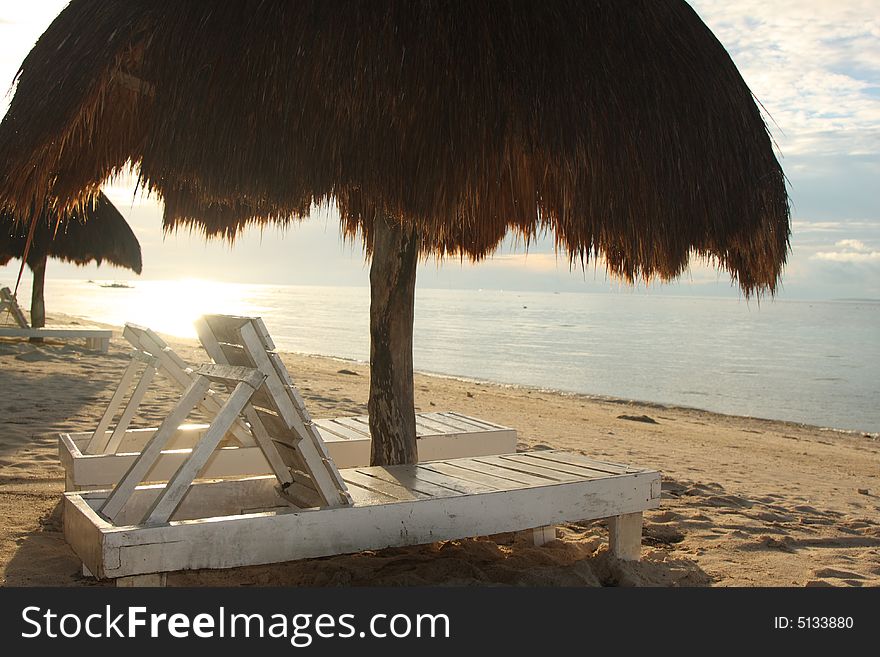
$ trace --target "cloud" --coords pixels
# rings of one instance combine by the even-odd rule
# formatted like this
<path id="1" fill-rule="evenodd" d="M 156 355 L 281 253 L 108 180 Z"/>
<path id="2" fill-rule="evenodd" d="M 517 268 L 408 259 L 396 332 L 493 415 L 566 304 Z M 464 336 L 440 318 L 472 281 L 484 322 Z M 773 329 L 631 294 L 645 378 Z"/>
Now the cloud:
<path id="1" fill-rule="evenodd" d="M 815 259 L 843 263 L 871 263 L 876 262 L 880 263 L 880 251 L 863 252 L 841 251 L 835 252 L 818 252 L 813 256 Z"/>
<path id="2" fill-rule="evenodd" d="M 837 241 L 834 245 L 835 250 L 827 251 L 819 251 L 813 254 L 812 259 L 817 260 L 838 263 L 853 263 L 857 264 L 870 263 L 880 263 L 880 251 L 867 246 L 863 241 L 856 239 L 845 239 Z"/>
<path id="3" fill-rule="evenodd" d="M 689 0 L 691 4 L 727 48 L 750 87 L 771 116 L 770 129 L 785 156 L 841 154 L 880 155 L 880 25 L 875 0 L 850 0 L 835 2 L 824 0 L 740 0 L 734 3 L 724 0 Z"/>
<path id="4" fill-rule="evenodd" d="M 846 249 L 848 249 L 859 252 L 864 252 L 868 251 L 867 247 L 861 240 L 851 239 L 844 239 L 846 240 L 841 240 L 836 243 L 835 246 Z"/>

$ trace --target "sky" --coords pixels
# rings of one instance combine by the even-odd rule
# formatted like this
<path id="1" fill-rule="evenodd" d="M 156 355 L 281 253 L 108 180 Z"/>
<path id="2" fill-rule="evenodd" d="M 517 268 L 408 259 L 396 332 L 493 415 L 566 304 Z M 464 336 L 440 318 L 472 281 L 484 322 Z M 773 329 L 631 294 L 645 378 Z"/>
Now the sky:
<path id="1" fill-rule="evenodd" d="M 789 180 L 793 219 L 792 250 L 784 272 L 778 299 L 880 299 L 880 80 L 880 13 L 877 0 L 689 0 L 691 4 L 728 50 L 750 88 L 763 106 L 782 166 Z M 133 196 L 131 181 L 118 180 L 104 189 L 130 223 L 142 244 L 145 279 L 193 278 L 252 283 L 367 286 L 369 273 L 360 245 L 343 243 L 333 211 L 325 211 L 292 228 L 252 228 L 232 246 L 185 232 L 163 236 L 159 201 Z M 627 286 L 607 276 L 601 265 L 571 271 L 565 254 L 555 255 L 550 238 L 532 245 L 527 253 L 508 242 L 493 258 L 476 265 L 456 260 L 439 263 L 431 259 L 419 267 L 419 287 L 656 294 L 738 297 L 727 274 L 696 261 L 676 283 Z M 0 89 L 9 86 L 20 62 L 66 2 L 57 0 L 0 0 Z M 46 276 L 62 278 L 125 280 L 135 278 L 131 272 L 106 266 L 81 268 L 50 261 Z M 0 283 L 14 283 L 18 262 L 0 268 Z M 9 97 L 0 98 L 0 112 L 4 112 Z"/>

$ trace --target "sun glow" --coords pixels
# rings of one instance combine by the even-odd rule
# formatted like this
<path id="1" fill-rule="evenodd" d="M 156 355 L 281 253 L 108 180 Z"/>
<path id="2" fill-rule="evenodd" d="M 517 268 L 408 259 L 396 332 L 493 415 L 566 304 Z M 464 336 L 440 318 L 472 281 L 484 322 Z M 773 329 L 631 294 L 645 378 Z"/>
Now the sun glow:
<path id="1" fill-rule="evenodd" d="M 203 314 L 229 314 L 238 315 L 259 314 L 260 309 L 246 300 L 252 296 L 251 286 L 216 282 L 198 279 L 182 279 L 166 281 L 134 281 L 131 288 L 124 287 L 101 290 L 103 309 L 95 308 L 89 315 L 117 325 L 129 322 L 143 325 L 159 332 L 184 337 L 197 337 L 192 323 Z"/>

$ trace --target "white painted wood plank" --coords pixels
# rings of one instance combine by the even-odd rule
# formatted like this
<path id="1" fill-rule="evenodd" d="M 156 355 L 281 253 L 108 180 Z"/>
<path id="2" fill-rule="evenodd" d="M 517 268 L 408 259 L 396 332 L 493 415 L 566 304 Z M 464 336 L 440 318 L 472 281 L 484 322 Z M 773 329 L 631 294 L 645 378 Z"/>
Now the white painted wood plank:
<path id="1" fill-rule="evenodd" d="M 507 490 L 521 488 L 528 485 L 510 478 L 502 478 L 488 473 L 476 471 L 463 466 L 458 463 L 441 461 L 422 464 L 423 468 L 465 481 L 480 485 L 492 490 Z M 545 479 L 542 485 L 552 484 L 556 482 Z"/>
<path id="2" fill-rule="evenodd" d="M 199 477 L 215 479 L 274 474 L 261 450 L 255 447 L 229 447 L 217 449 L 208 461 Z M 70 490 L 82 489 L 111 488 L 121 479 L 137 458 L 137 454 L 114 454 L 103 457 L 89 457 L 78 459 L 74 466 L 72 483 L 75 487 Z M 142 482 L 167 482 L 181 466 L 192 449 L 178 449 L 176 450 L 163 450 L 160 458 L 144 477 Z"/>
<path id="3" fill-rule="evenodd" d="M 166 376 L 183 391 L 192 383 L 192 375 L 187 371 L 188 365 L 153 330 L 127 322 L 123 331 L 123 336 L 135 348 L 153 356 L 159 360 L 159 371 Z M 209 390 L 205 398 L 200 402 L 199 406 L 208 416 L 212 417 L 217 414 L 223 403 L 217 399 L 214 391 Z M 255 444 L 249 430 L 238 420 L 230 432 L 241 445 L 247 446 Z"/>
<path id="4" fill-rule="evenodd" d="M 320 420 L 315 420 L 314 423 L 325 442 L 332 440 L 360 441 L 365 439 L 362 433 L 353 430 L 339 423 L 334 419 L 322 419 Z"/>
<path id="5" fill-rule="evenodd" d="M 252 433 L 258 447 L 262 452 L 266 461 L 282 486 L 291 483 L 292 479 L 287 462 L 279 452 L 277 446 L 268 432 L 256 410 L 245 406 L 244 410 L 252 429 Z"/>
<path id="6" fill-rule="evenodd" d="M 370 440 L 369 428 L 366 426 L 356 418 L 343 417 L 333 418 L 333 423 L 347 428 L 361 439 L 365 438 Z M 353 439 L 356 436 L 352 435 Z"/>
<path id="7" fill-rule="evenodd" d="M 93 328 L 65 327 L 56 325 L 51 327 L 35 328 L 7 327 L 0 327 L 0 336 L 5 337 L 25 337 L 62 338 L 91 338 L 108 339 L 112 338 L 112 330 Z"/>
<path id="8" fill-rule="evenodd" d="M 443 435 L 461 433 L 461 431 L 453 428 L 446 424 L 441 423 L 431 419 L 422 414 L 418 414 L 416 417 L 417 426 L 423 426 L 427 432 Z"/>
<path id="9" fill-rule="evenodd" d="M 155 464 L 167 442 L 173 434 L 203 396 L 209 385 L 208 379 L 198 378 L 190 386 L 177 405 L 167 417 L 124 476 L 116 486 L 100 510 L 104 515 L 112 520 L 120 512 L 138 484 Z"/>
<path id="10" fill-rule="evenodd" d="M 262 372 L 267 375 L 264 384 L 275 403 L 276 409 L 289 425 L 303 439 L 295 446 L 308 466 L 308 472 L 321 494 L 331 506 L 338 504 L 349 505 L 351 501 L 345 486 L 316 429 L 303 409 L 297 407 L 287 394 L 286 385 L 268 356 L 263 338 L 252 323 L 246 323 L 238 331 L 243 346 Z M 281 363 L 281 371 L 286 376 L 286 371 Z"/>
<path id="11" fill-rule="evenodd" d="M 572 452 L 563 452 L 555 450 L 538 450 L 529 452 L 529 456 L 539 459 L 543 459 L 577 465 L 583 465 L 592 469 L 612 474 L 622 474 L 633 471 L 630 467 L 626 465 L 597 461 Z"/>
<path id="12" fill-rule="evenodd" d="M 256 410 L 252 407 L 245 407 L 245 414 L 251 426 L 254 439 L 265 455 L 266 459 L 282 486 L 289 486 L 293 480 L 289 471 L 289 464 L 279 452 L 274 442 L 272 433 L 266 428 Z M 215 316 L 205 316 L 196 320 L 195 325 L 201 344 L 211 358 L 217 363 L 221 364 L 225 363 L 225 355 L 221 348 L 212 326 L 212 322 Z M 295 444 L 300 435 L 290 435 L 290 442 Z M 276 437 L 284 439 L 284 435 Z"/>
<path id="13" fill-rule="evenodd" d="M 7 287 L 3 287 L 0 291 L 0 312 L 8 311 L 19 327 L 25 328 L 29 328 L 28 321 L 11 290 Z"/>
<path id="14" fill-rule="evenodd" d="M 431 496 L 421 492 L 410 490 L 398 484 L 387 481 L 381 478 L 370 476 L 354 470 L 348 470 L 344 472 L 343 477 L 347 484 L 352 483 L 356 484 L 364 488 L 378 492 L 397 500 L 409 500 L 430 498 Z"/>
<path id="15" fill-rule="evenodd" d="M 360 416 L 355 416 L 350 418 L 359 424 L 359 429 L 357 430 L 364 432 L 368 435 L 370 435 L 369 420 L 369 415 L 362 415 Z"/>
<path id="16" fill-rule="evenodd" d="M 417 439 L 419 461 L 445 460 L 452 458 L 474 457 L 514 452 L 516 448 L 515 434 L 507 431 L 497 431 L 478 434 L 460 434 L 423 436 Z"/>
<path id="17" fill-rule="evenodd" d="M 254 391 L 262 385 L 266 376 L 256 368 L 230 365 L 224 364 L 204 364 L 197 366 L 194 370 L 194 374 L 198 376 L 204 376 L 213 382 L 224 383 L 245 384 Z"/>
<path id="18" fill-rule="evenodd" d="M 548 459 L 533 457 L 531 453 L 525 452 L 510 455 L 517 461 L 523 463 L 529 463 L 557 471 L 584 477 L 599 477 L 617 474 L 581 465 L 577 465 Z"/>
<path id="19" fill-rule="evenodd" d="M 423 413 L 423 417 L 437 423 L 449 427 L 450 432 L 472 432 L 480 429 L 480 428 L 451 416 L 436 412 Z"/>
<path id="20" fill-rule="evenodd" d="M 319 487 L 320 491 L 325 498 L 329 506 L 348 505 L 352 503 L 344 483 L 332 460 L 326 460 L 318 452 L 312 440 L 302 440 L 296 448 L 310 468 L 308 473 Z"/>
<path id="21" fill-rule="evenodd" d="M 166 573 L 157 573 L 153 574 L 137 575 L 117 578 L 115 582 L 117 588 L 160 588 L 166 586 Z"/>
<path id="22" fill-rule="evenodd" d="M 120 418 L 115 427 L 108 442 L 102 452 L 109 453 L 115 453 L 119 446 L 129 425 L 133 418 L 157 371 L 157 359 L 152 359 L 145 367 L 138 382 L 127 403 Z"/>
<path id="23" fill-rule="evenodd" d="M 488 420 L 467 415 L 457 411 L 445 411 L 444 413 L 465 421 L 472 423 L 490 430 L 505 430 L 503 429 L 511 430 L 511 428 Z"/>
<path id="24" fill-rule="evenodd" d="M 422 472 L 419 468 L 395 468 L 391 469 L 380 467 L 372 467 L 368 469 L 358 469 L 362 472 L 367 472 L 373 477 L 394 483 L 416 492 L 432 497 L 449 497 L 465 494 L 460 491 L 451 489 L 426 480 L 421 476 Z M 348 477 L 348 470 L 342 470 L 343 475 Z"/>
<path id="25" fill-rule="evenodd" d="M 468 432 L 487 432 L 509 430 L 505 427 L 493 426 L 490 422 L 476 420 L 463 415 L 450 412 L 440 412 L 437 414 L 451 421 L 454 420 L 460 423 L 466 427 Z"/>
<path id="26" fill-rule="evenodd" d="M 389 503 L 396 501 L 394 498 L 377 492 L 373 490 L 360 487 L 357 483 L 352 483 L 347 486 L 353 500 L 353 504 L 359 506 L 365 506 Z"/>
<path id="27" fill-rule="evenodd" d="M 492 465 L 511 470 L 545 477 L 558 482 L 574 481 L 583 478 L 579 476 L 554 470 L 536 465 L 507 458 L 515 455 L 507 455 L 503 456 L 496 456 L 478 457 L 474 459 L 477 462 Z"/>
<path id="28" fill-rule="evenodd" d="M 280 356 L 276 353 L 272 351 L 267 351 L 266 354 L 273 366 L 292 402 L 300 413 L 304 422 L 308 422 L 311 418 L 307 410 L 303 399 L 295 385 Z"/>
<path id="29" fill-rule="evenodd" d="M 218 342 L 217 346 L 223 354 L 223 361 L 231 365 L 250 367 L 256 367 L 256 365 L 252 360 L 243 347 L 238 344 L 233 344 Z"/>
<path id="30" fill-rule="evenodd" d="M 236 344 L 240 342 L 239 331 L 241 327 L 250 322 L 251 318 L 228 315 L 220 315 L 213 314 L 209 315 L 205 315 L 201 318 L 210 328 L 215 340 L 219 343 L 223 342 L 232 344 Z"/>
<path id="31" fill-rule="evenodd" d="M 80 452 L 74 457 L 68 453 L 68 462 L 77 464 L 65 469 L 70 481 L 70 490 L 114 485 L 130 465 L 156 429 L 128 429 L 117 452 L 121 458 L 108 461 L 106 473 L 102 471 L 101 461 L 95 461 L 93 456 L 83 462 Z M 503 430 L 483 433 L 444 435 L 432 434 L 418 439 L 418 452 L 421 461 L 501 454 L 515 450 L 515 439 Z M 325 423 L 333 420 L 315 421 L 337 467 L 347 468 L 369 465 L 369 441 L 363 437 L 349 441 L 326 431 Z M 171 474 L 161 475 L 173 464 L 161 465 L 161 460 L 174 458 L 174 469 L 180 465 L 180 456 L 174 457 L 167 452 L 192 447 L 209 425 L 182 425 L 169 441 L 159 462 L 148 475 L 148 481 L 166 480 Z M 225 466 L 222 470 L 212 471 L 213 459 L 208 465 L 204 476 L 242 476 L 271 473 L 264 456 L 254 455 L 245 457 L 248 452 L 242 451 L 241 467 L 236 472 L 232 459 L 222 459 Z M 71 435 L 81 452 L 88 441 L 90 434 L 76 433 Z M 279 476 L 284 477 L 288 467 L 279 459 L 278 468 Z M 59 450 L 64 451 L 63 441 L 59 441 Z M 212 418 L 217 413 L 209 413 Z"/>
<path id="32" fill-rule="evenodd" d="M 205 435 L 193 449 L 184 463 L 170 480 L 167 486 L 147 515 L 144 524 L 159 524 L 167 522 L 176 510 L 194 479 L 203 468 L 205 464 L 242 410 L 252 394 L 254 389 L 253 384 L 259 385 L 258 380 L 262 381 L 262 375 L 258 378 L 252 375 L 257 373 L 254 369 L 252 374 L 236 373 L 235 380 L 241 381 L 235 389 Z M 231 375 L 227 369 L 223 369 L 223 378 Z M 215 364 L 212 368 L 222 368 Z"/>
<path id="33" fill-rule="evenodd" d="M 63 439 L 59 436 L 59 452 L 68 478 L 69 490 L 100 487 L 111 487 L 117 483 L 155 432 L 156 428 L 128 429 L 116 454 L 107 456 L 93 455 L 85 457 L 81 454 L 91 434 L 79 432 L 70 435 L 71 443 L 67 448 Z M 490 432 L 482 434 L 463 434 L 450 437 L 435 435 L 421 437 L 417 443 L 420 461 L 438 460 L 496 454 L 513 451 L 515 445 L 504 432 Z M 203 477 L 227 477 L 269 474 L 275 472 L 257 445 L 236 450 L 218 450 L 206 466 Z M 208 428 L 207 424 L 189 424 L 181 426 L 169 441 L 156 464 L 146 476 L 144 481 L 166 481 L 180 465 L 185 457 L 182 451 L 192 447 Z M 368 439 L 347 440 L 329 433 L 322 426 L 320 430 L 332 458 L 339 468 L 363 467 L 369 464 L 370 448 Z M 280 482 L 290 481 L 287 466 L 279 457 L 277 469 Z M 514 478 L 523 480 L 529 476 L 519 473 Z"/>
<path id="34" fill-rule="evenodd" d="M 111 436 L 106 436 L 106 431 L 128 391 L 139 366 L 137 360 L 131 360 L 124 371 L 120 381 L 109 402 L 85 450 L 89 454 L 104 453 Z"/>
<path id="35" fill-rule="evenodd" d="M 416 466 L 409 466 L 414 468 L 416 476 L 423 480 L 449 489 L 453 491 L 465 494 L 487 493 L 496 491 L 495 488 L 482 484 L 443 473 L 439 468 L 434 467 L 443 462 L 433 462 L 425 464 L 419 464 Z"/>
<path id="36" fill-rule="evenodd" d="M 273 510 L 287 509 L 291 506 L 279 496 L 277 482 L 272 475 L 231 480 L 216 480 L 196 479 L 174 515 L 175 520 L 190 520 L 203 518 L 231 516 Z M 144 518 L 168 485 L 162 484 L 142 484 L 136 488 L 114 525 L 107 525 L 114 528 L 135 527 Z M 92 509 L 98 509 L 105 501 L 110 490 L 84 491 L 82 497 Z"/>
<path id="37" fill-rule="evenodd" d="M 637 473 L 632 475 L 527 489 L 365 506 L 297 511 L 274 511 L 221 518 L 180 521 L 157 527 L 126 527 L 102 529 L 98 562 L 85 564 L 101 578 L 198 568 L 225 568 L 355 552 L 398 545 L 407 545 L 529 529 L 569 521 L 594 519 L 639 512 L 658 503 L 650 497 L 650 487 L 657 474 Z M 86 504 L 77 506 L 69 500 L 77 494 L 67 493 L 65 515 L 84 515 L 87 524 L 97 517 Z M 81 536 L 68 539 L 80 557 L 95 545 Z"/>
<path id="38" fill-rule="evenodd" d="M 514 482 L 518 484 L 527 486 L 540 485 L 551 485 L 559 482 L 557 480 L 546 477 L 485 463 L 471 459 L 456 461 L 453 467 L 472 471 L 479 473 Z"/>

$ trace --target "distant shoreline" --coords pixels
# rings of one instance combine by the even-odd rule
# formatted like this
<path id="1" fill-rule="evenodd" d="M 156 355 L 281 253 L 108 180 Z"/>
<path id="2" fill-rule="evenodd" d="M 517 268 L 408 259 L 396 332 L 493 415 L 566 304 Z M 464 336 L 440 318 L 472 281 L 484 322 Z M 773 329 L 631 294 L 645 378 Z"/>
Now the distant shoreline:
<path id="1" fill-rule="evenodd" d="M 691 411 L 714 415 L 719 417 L 781 424 L 796 428 L 815 430 L 856 437 L 863 437 L 870 440 L 880 440 L 880 433 L 864 429 L 854 429 L 820 425 L 778 418 L 728 413 L 690 405 L 621 397 L 596 393 L 587 393 L 557 388 L 522 384 L 421 369 L 415 369 L 416 373 L 428 377 L 478 385 L 489 385 L 512 390 L 557 395 L 568 398 L 602 402 L 624 406 L 633 405 L 660 410 Z M 303 357 L 355 364 L 368 367 L 368 361 L 329 354 L 314 353 L 278 348 L 278 352 Z M 122 327 L 100 321 L 93 318 L 56 313 L 58 323 L 81 320 L 116 331 L 121 336 Z M 200 348 L 198 339 L 170 334 L 161 334 L 171 341 L 184 342 L 196 348 Z"/>

